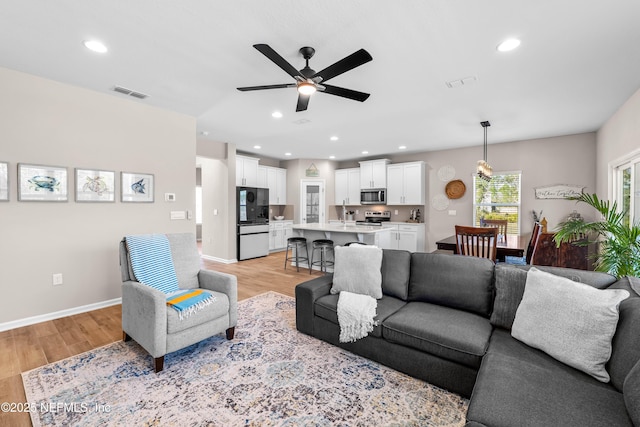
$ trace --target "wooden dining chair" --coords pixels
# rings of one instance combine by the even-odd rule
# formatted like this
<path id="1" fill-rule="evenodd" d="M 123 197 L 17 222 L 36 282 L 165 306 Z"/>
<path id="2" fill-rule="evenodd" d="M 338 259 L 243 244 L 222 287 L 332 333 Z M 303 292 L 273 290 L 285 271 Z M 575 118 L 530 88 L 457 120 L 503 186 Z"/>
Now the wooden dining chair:
<path id="1" fill-rule="evenodd" d="M 501 241 L 506 241 L 508 222 L 508 220 L 490 219 L 486 219 L 482 221 L 486 227 L 496 227 L 498 230 L 498 239 Z"/>
<path id="2" fill-rule="evenodd" d="M 535 222 L 534 225 L 529 243 L 527 247 L 527 251 L 525 255 L 526 264 L 531 264 L 537 248 L 539 239 L 542 232 L 542 228 L 539 222 Z"/>
<path id="3" fill-rule="evenodd" d="M 536 251 L 540 237 L 542 233 L 542 228 L 539 222 L 535 222 L 529 242 L 527 247 L 525 257 L 506 256 L 504 261 L 508 264 L 523 265 L 528 265 L 532 264 Z"/>
<path id="4" fill-rule="evenodd" d="M 498 227 L 479 227 L 461 226 L 455 225 L 457 254 L 461 255 L 474 256 L 483 258 L 487 258 L 495 262 L 497 254 L 497 241 Z"/>

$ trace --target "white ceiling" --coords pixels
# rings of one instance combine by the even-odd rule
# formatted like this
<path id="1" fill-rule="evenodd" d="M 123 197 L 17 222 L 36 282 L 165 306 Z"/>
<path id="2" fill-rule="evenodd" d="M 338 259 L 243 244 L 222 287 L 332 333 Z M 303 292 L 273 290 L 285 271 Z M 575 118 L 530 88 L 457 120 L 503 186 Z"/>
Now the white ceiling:
<path id="1" fill-rule="evenodd" d="M 209 0 L 3 0 L 0 4 L 0 66 L 118 96 L 126 96 L 110 91 L 116 84 L 150 95 L 142 103 L 197 117 L 198 138 L 235 143 L 238 149 L 280 159 L 289 151 L 292 158 L 327 158 L 334 154 L 337 161 L 397 153 L 399 144 L 413 152 L 482 145 L 483 134 L 479 121 L 490 120 L 489 143 L 493 143 L 596 131 L 640 86 L 640 0 L 550 0 L 536 1 L 514 0 L 305 0 L 253 0 L 231 1 Z M 363 47 L 372 55 L 374 60 L 331 80 L 331 84 L 372 94 L 364 103 L 320 93 L 313 96 L 306 112 L 295 113 L 297 94 L 294 88 L 239 93 L 235 87 L 294 82 L 292 78 L 251 46 L 257 43 L 267 43 L 298 69 L 305 65 L 297 49 L 310 45 L 317 50 L 309 65 L 318 71 Z M 508 36 L 522 39 L 521 48 L 509 53 L 499 53 L 495 46 Z M 82 42 L 95 37 L 106 43 L 110 52 L 100 55 L 85 49 Z M 451 90 L 444 82 L 474 76 L 477 83 Z M 277 120 L 270 117 L 273 110 L 280 110 L 285 116 Z M 338 142 L 329 141 L 331 135 L 340 136 Z"/>

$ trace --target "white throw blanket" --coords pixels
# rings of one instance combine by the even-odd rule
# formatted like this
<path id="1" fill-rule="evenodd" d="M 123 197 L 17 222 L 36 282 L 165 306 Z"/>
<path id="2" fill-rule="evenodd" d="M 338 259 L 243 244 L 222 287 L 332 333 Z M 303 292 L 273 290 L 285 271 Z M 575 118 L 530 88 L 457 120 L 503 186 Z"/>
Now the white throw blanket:
<path id="1" fill-rule="evenodd" d="M 376 314 L 377 300 L 370 296 L 344 291 L 340 292 L 337 307 L 337 311 L 340 330 L 339 342 L 353 342 L 368 335 L 378 323 L 373 321 Z"/>

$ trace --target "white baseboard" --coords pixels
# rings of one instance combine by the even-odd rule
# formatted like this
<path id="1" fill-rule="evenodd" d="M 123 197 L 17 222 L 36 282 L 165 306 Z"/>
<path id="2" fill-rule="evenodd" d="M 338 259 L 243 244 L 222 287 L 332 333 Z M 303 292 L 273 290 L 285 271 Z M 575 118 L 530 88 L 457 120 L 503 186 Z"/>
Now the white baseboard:
<path id="1" fill-rule="evenodd" d="M 3 323 L 0 323 L 0 332 L 21 327 L 69 316 L 99 309 L 119 304 L 122 302 L 121 298 L 117 298 L 115 299 L 109 300 L 82 306 L 45 314 Z"/>
<path id="2" fill-rule="evenodd" d="M 221 262 L 219 263 L 230 264 L 239 262 L 236 260 L 238 259 L 233 259 L 229 260 L 211 256 L 202 254 L 201 257 L 202 258 L 210 261 Z"/>

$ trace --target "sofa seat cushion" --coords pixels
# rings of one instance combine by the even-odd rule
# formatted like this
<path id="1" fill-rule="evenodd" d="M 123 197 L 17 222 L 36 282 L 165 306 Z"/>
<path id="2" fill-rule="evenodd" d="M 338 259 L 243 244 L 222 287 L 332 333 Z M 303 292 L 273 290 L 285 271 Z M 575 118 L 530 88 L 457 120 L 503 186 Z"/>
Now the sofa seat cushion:
<path id="1" fill-rule="evenodd" d="M 167 334 L 173 334 L 216 319 L 229 314 L 229 300 L 227 295 L 223 293 L 207 290 L 215 296 L 216 300 L 210 304 L 181 320 L 177 310 L 167 305 Z"/>
<path id="2" fill-rule="evenodd" d="M 488 319 L 482 316 L 468 312 L 451 308 L 423 302 L 410 302 L 385 320 L 383 324 L 383 338 L 396 343 L 410 347 L 474 368 L 478 368 L 487 348 L 492 328 Z"/>
<path id="3" fill-rule="evenodd" d="M 512 338 L 507 330 L 496 329 L 492 336 L 487 354 L 483 360 L 473 392 L 467 416 L 468 420 L 492 426 L 548 426 L 552 425 L 573 426 L 632 426 L 631 421 L 625 407 L 623 395 L 612 386 L 601 382 L 582 372 L 563 364 L 542 352 Z"/>
<path id="4" fill-rule="evenodd" d="M 406 304 L 404 301 L 384 294 L 381 299 L 377 300 L 376 316 L 374 318 L 374 322 L 378 322 L 371 334 L 376 337 L 381 337 L 382 335 L 381 325 L 384 320 L 399 309 Z M 339 326 L 337 311 L 337 305 L 339 297 L 339 293 L 338 295 L 328 295 L 318 298 L 315 303 L 315 315 L 331 322 Z"/>

